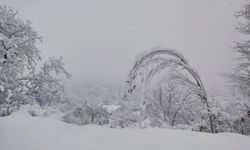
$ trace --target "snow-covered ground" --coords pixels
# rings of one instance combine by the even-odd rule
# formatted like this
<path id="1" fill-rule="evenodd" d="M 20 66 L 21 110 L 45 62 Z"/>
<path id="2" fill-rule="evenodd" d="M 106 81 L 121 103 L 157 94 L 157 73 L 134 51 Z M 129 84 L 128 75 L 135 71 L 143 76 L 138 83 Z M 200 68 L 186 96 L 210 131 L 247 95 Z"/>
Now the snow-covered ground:
<path id="1" fill-rule="evenodd" d="M 0 117 L 0 150 L 249 150 L 250 146 L 250 137 L 230 133 L 214 134 L 202 133 L 170 129 L 161 129 L 157 128 L 145 129 L 114 129 L 92 125 L 80 126 L 68 124 L 56 119 L 52 117 L 32 117 L 26 112 L 22 112 L 16 113 L 8 117 Z"/>

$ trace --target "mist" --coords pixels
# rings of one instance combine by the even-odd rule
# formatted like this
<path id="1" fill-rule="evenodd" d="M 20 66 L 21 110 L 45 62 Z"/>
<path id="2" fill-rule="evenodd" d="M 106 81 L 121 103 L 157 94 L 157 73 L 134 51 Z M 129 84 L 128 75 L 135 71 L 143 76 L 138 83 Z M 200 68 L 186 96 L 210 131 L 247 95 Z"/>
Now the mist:
<path id="1" fill-rule="evenodd" d="M 0 0 L 1 3 L 19 11 L 19 16 L 23 19 L 27 19 L 31 21 L 34 28 L 43 37 L 43 42 L 38 45 L 43 57 L 54 56 L 62 56 L 66 65 L 67 70 L 73 75 L 71 80 L 80 81 L 87 81 L 92 80 L 112 84 L 123 85 L 124 82 L 137 54 L 151 49 L 156 47 L 167 48 L 171 48 L 180 51 L 188 60 L 192 67 L 196 68 L 208 90 L 215 89 L 223 89 L 227 84 L 220 74 L 230 71 L 234 63 L 234 53 L 232 49 L 233 41 L 239 41 L 239 36 L 235 28 L 237 22 L 235 14 L 242 7 L 243 0 L 188 0 L 156 0 L 152 1 L 148 0 L 129 0 L 125 1 L 109 0 L 104 1 L 88 0 L 35 0 Z"/>

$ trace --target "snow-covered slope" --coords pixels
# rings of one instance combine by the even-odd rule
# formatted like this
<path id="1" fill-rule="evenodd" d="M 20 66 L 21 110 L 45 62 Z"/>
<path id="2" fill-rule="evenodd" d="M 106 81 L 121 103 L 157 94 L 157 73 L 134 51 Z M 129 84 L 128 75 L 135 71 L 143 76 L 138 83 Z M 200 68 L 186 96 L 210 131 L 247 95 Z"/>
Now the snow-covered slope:
<path id="1" fill-rule="evenodd" d="M 250 137 L 234 134 L 225 133 L 221 134 L 211 134 L 169 129 L 160 129 L 156 128 L 152 129 L 113 129 L 91 125 L 85 126 L 78 126 L 65 123 L 54 118 L 33 117 L 25 113 L 17 113 L 8 117 L 0 117 L 0 150 L 249 150 L 250 146 Z"/>

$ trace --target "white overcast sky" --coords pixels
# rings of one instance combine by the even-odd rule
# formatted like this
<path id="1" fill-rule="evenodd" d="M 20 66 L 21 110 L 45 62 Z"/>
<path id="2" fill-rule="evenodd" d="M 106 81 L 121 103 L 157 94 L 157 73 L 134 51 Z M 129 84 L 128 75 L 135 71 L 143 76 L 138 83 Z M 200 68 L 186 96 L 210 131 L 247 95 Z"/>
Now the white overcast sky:
<path id="1" fill-rule="evenodd" d="M 18 11 L 21 18 L 30 20 L 34 28 L 40 35 L 44 37 L 44 42 L 39 46 L 43 56 L 63 56 L 67 68 L 73 75 L 73 79 L 80 80 L 94 80 L 112 83 L 121 84 L 125 81 L 127 75 L 136 55 L 141 52 L 146 51 L 155 47 L 170 48 L 175 49 L 183 53 L 193 67 L 197 69 L 202 78 L 207 89 L 214 87 L 218 87 L 222 88 L 225 83 L 223 78 L 219 77 L 219 73 L 228 72 L 234 63 L 233 60 L 234 54 L 232 49 L 233 41 L 237 41 L 240 37 L 235 30 L 237 23 L 234 13 L 240 9 L 245 0 L 0 0 L 1 4 L 7 5 Z"/>

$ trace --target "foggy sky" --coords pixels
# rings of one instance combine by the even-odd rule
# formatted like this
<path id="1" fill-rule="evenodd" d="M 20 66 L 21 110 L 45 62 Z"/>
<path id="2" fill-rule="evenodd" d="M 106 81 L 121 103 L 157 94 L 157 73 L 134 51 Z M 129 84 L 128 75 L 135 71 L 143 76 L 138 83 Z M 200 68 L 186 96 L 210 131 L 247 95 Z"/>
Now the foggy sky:
<path id="1" fill-rule="evenodd" d="M 73 76 L 73 80 L 94 80 L 118 84 L 122 85 L 125 80 L 135 58 L 138 53 L 149 50 L 155 47 L 170 48 L 178 50 L 188 59 L 190 63 L 199 73 L 207 89 L 214 87 L 224 88 L 225 81 L 218 74 L 230 71 L 234 62 L 233 58 L 234 54 L 232 49 L 233 41 L 238 41 L 239 36 L 235 29 L 237 21 L 234 15 L 241 7 L 244 0 L 122 0 L 53 0 L 0 0 L 1 4 L 9 5 L 14 9 L 19 11 L 19 16 L 24 19 L 30 19 L 34 28 L 40 35 L 44 37 L 43 43 L 38 45 L 44 57 L 53 56 L 63 56 L 67 69 Z"/>

